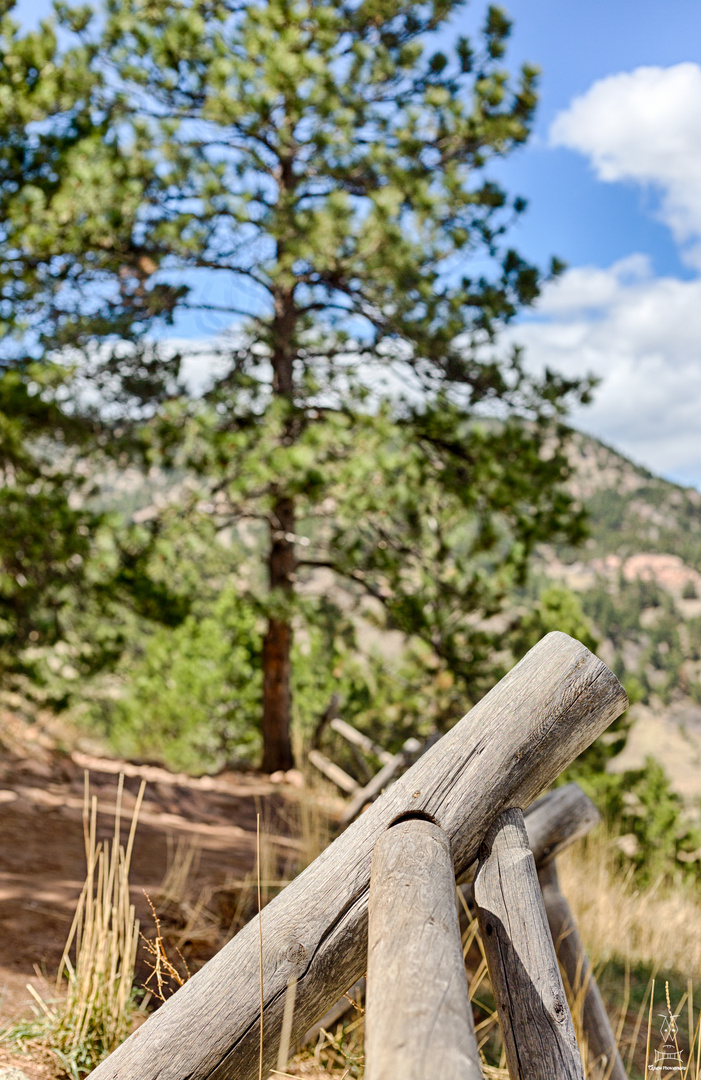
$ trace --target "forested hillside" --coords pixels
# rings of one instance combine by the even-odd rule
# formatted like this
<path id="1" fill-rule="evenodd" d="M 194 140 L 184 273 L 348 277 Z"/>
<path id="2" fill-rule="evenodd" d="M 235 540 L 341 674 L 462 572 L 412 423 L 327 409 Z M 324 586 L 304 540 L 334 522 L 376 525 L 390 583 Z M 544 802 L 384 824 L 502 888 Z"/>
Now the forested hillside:
<path id="1" fill-rule="evenodd" d="M 166 759 L 178 767 L 215 768 L 232 759 L 254 759 L 258 749 L 259 629 L 251 593 L 265 537 L 255 522 L 220 528 L 215 505 L 199 503 L 195 528 L 181 524 L 182 509 L 196 488 L 185 476 L 153 468 L 149 473 L 112 467 L 96 477 L 95 505 L 138 529 L 158 517 L 164 521 L 147 560 L 151 606 L 169 603 L 173 610 L 157 624 L 147 618 L 149 598 L 142 597 L 136 611 L 116 603 L 108 626 L 90 609 L 74 613 L 74 624 L 55 646 L 26 650 L 43 697 L 69 710 L 92 730 L 108 736 L 120 750 Z M 659 479 L 592 438 L 576 434 L 569 454 L 575 470 L 568 487 L 586 510 L 588 537 L 580 546 L 540 546 L 526 589 L 513 589 L 511 610 L 499 617 L 517 627 L 513 643 L 518 651 L 540 632 L 558 626 L 586 637 L 624 682 L 632 701 L 675 720 L 675 733 L 683 726 L 694 750 L 694 728 L 701 730 L 701 494 Z M 335 692 L 349 716 L 393 746 L 411 730 L 447 726 L 467 705 L 452 676 L 421 642 L 391 625 L 380 601 L 366 598 L 350 584 L 338 585 L 330 572 L 318 567 L 300 575 L 303 600 L 322 612 L 313 630 L 299 629 L 296 647 L 296 715 L 301 739 Z M 663 759 L 669 733 L 658 747 Z M 111 648 L 115 663 L 103 663 Z M 634 716 L 648 716 L 638 705 Z"/>
<path id="2" fill-rule="evenodd" d="M 597 651 L 625 683 L 633 705 L 630 716 L 634 722 L 627 749 L 617 765 L 640 764 L 647 753 L 663 763 L 674 787 L 690 799 L 701 794 L 701 495 L 694 489 L 685 489 L 655 476 L 595 440 L 579 435 L 572 444 L 572 460 L 576 470 L 570 488 L 588 510 L 589 537 L 578 551 L 566 547 L 541 549 L 536 578 L 542 590 L 545 581 L 561 583 L 576 594 L 597 640 Z"/>

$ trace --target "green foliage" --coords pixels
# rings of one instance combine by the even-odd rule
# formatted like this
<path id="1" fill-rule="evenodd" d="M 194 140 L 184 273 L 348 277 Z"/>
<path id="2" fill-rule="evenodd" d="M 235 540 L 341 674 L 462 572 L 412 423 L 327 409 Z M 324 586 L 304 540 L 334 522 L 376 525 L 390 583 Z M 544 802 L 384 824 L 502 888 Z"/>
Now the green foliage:
<path id="1" fill-rule="evenodd" d="M 184 523 L 206 511 L 219 531 L 249 520 L 267 528 L 267 543 L 243 590 L 269 626 L 306 628 L 311 640 L 322 607 L 302 602 L 307 579 L 320 567 L 380 604 L 384 627 L 422 641 L 474 702 L 499 675 L 511 641 L 495 619 L 524 580 L 535 544 L 554 537 L 574 543 L 582 536 L 582 516 L 562 487 L 568 473 L 562 417 L 571 401 L 587 400 L 591 382 L 528 374 L 517 350 L 505 358 L 493 350 L 497 331 L 538 296 L 542 275 L 505 242 L 508 226 L 526 207 L 487 177 L 488 164 L 526 141 L 535 109 L 537 72 L 527 65 L 513 79 L 502 65 L 511 25 L 501 9 L 489 6 L 480 37 L 444 54 L 430 53 L 424 36 L 442 25 L 457 5 L 451 0 L 416 5 L 268 0 L 235 7 L 225 0 L 108 0 L 98 19 L 62 3 L 57 9 L 61 29 L 45 24 L 47 56 L 64 74 L 63 89 L 21 146 L 30 168 L 0 189 L 5 225 L 0 241 L 9 311 L 3 353 L 13 365 L 23 356 L 71 358 L 80 375 L 65 408 L 91 421 L 102 454 L 169 468 L 200 482 L 179 500 Z M 150 539 L 121 540 L 109 588 L 129 590 L 137 617 L 190 626 L 187 602 L 155 576 Z M 221 333 L 211 344 L 220 364 L 205 394 L 190 396 L 181 378 L 182 356 L 166 336 L 194 311 Z M 157 517 L 149 527 L 157 547 L 163 525 Z"/>
<path id="2" fill-rule="evenodd" d="M 50 272 L 39 252 L 55 239 L 58 228 L 65 227 L 75 207 L 69 208 L 60 200 L 67 169 L 75 159 L 77 147 L 84 147 L 97 118 L 88 98 L 98 79 L 90 67 L 95 58 L 95 46 L 75 39 L 67 48 L 60 47 L 55 22 L 47 20 L 23 35 L 10 13 L 15 3 L 5 2 L 0 11 L 0 346 L 2 350 L 0 368 L 24 355 L 29 343 L 32 356 L 44 358 L 36 345 L 52 294 L 59 290 L 59 278 L 67 295 L 74 291 L 57 265 Z M 87 206 L 84 202 L 76 219 L 83 215 Z M 42 234 L 47 227 L 52 235 Z M 45 212 L 52 205 L 51 216 Z"/>
<path id="3" fill-rule="evenodd" d="M 486 163 L 526 140 L 535 104 L 536 71 L 526 65 L 514 83 L 500 65 L 511 24 L 497 8 L 489 8 L 479 49 L 462 42 L 455 56 L 429 55 L 421 38 L 446 20 L 456 3 L 314 4 L 276 0 L 233 8 L 223 0 L 158 0 L 146 7 L 134 0 L 111 0 L 92 25 L 85 8 L 58 7 L 64 37 L 79 34 L 78 43 L 56 58 L 56 26 L 43 24 L 40 58 L 27 61 L 28 43 L 9 31 L 7 55 L 41 89 L 41 113 L 24 103 L 22 78 L 11 79 L 19 116 L 56 118 L 20 146 L 32 165 L 20 187 L 5 186 L 5 249 L 14 251 L 13 322 L 18 327 L 34 324 L 39 348 L 86 344 L 112 334 L 133 342 L 194 306 L 229 319 L 242 314 L 254 321 L 256 342 L 280 348 L 280 302 L 288 298 L 286 345 L 312 376 L 319 345 L 342 357 L 344 333 L 363 349 L 401 340 L 411 341 L 415 365 L 488 394 L 492 377 L 453 344 L 461 332 L 489 341 L 497 325 L 538 294 L 538 271 L 500 244 L 510 218 L 526 205 L 479 176 Z M 140 400 L 169 394 L 162 370 L 178 371 L 151 345 L 130 353 L 112 350 L 104 371 L 121 376 L 120 391 Z M 452 287 L 444 276 L 458 254 L 466 256 L 481 248 L 497 262 L 493 277 L 460 277 Z M 215 272 L 236 283 L 235 289 L 202 290 Z"/>
<path id="4" fill-rule="evenodd" d="M 520 658 L 546 634 L 554 630 L 559 630 L 579 640 L 594 653 L 598 652 L 599 640 L 595 634 L 590 620 L 585 613 L 579 596 L 561 584 L 546 584 L 542 589 L 535 604 L 521 618 L 514 641 L 514 656 Z M 627 712 L 615 720 L 611 726 L 589 747 L 583 752 L 561 776 L 559 783 L 587 780 L 592 784 L 605 771 L 610 760 L 623 750 L 631 722 Z"/>
<path id="5" fill-rule="evenodd" d="M 324 625 L 319 621 L 307 640 L 301 643 L 295 661 L 295 696 L 300 733 L 308 742 L 319 716 L 334 693 L 338 696 L 340 714 L 384 748 L 392 752 L 398 751 L 409 736 L 425 738 L 434 731 L 446 731 L 465 710 L 465 692 L 463 687 L 429 647 L 416 638 L 406 642 L 398 634 L 388 635 L 375 617 L 376 609 L 365 607 L 352 619 L 325 600 L 322 604 L 326 610 Z M 333 758 L 347 764 L 351 773 L 356 772 L 356 764 L 343 741 L 329 735 L 333 743 Z"/>
<path id="6" fill-rule="evenodd" d="M 595 772 L 577 777 L 582 786 L 595 801 L 610 824 L 621 834 L 631 838 L 632 842 L 621 855 L 621 863 L 634 866 L 637 881 L 644 887 L 662 878 L 669 883 L 682 880 L 697 882 L 701 857 L 701 830 L 691 823 L 681 798 L 670 787 L 669 780 L 661 766 L 653 758 L 647 758 L 644 768 L 618 773 Z"/>
<path id="7" fill-rule="evenodd" d="M 537 72 L 526 65 L 514 80 L 502 66 L 511 25 L 501 9 L 489 6 L 480 36 L 443 54 L 427 49 L 425 38 L 453 13 L 455 2 L 261 0 L 238 7 L 222 0 L 108 0 L 95 19 L 89 8 L 56 4 L 56 18 L 23 35 L 4 8 L 0 26 L 0 505 L 7 524 L 0 542 L 0 661 L 31 673 L 51 701 L 78 704 L 122 752 L 157 757 L 178 768 L 210 769 L 257 752 L 266 620 L 294 627 L 293 702 L 299 731 L 306 735 L 333 693 L 340 693 L 345 715 L 391 749 L 413 732 L 443 730 L 549 629 L 562 629 L 594 646 L 589 620 L 613 643 L 616 670 L 639 699 L 701 689 L 681 667 L 684 655 L 701 658 L 701 630 L 691 622 L 681 635 L 669 599 L 646 583 L 602 585 L 581 602 L 561 586 L 545 588 L 530 611 L 518 612 L 535 547 L 545 541 L 574 545 L 583 538 L 583 514 L 562 486 L 568 478 L 566 408 L 589 397 L 592 383 L 528 375 L 518 350 L 504 357 L 493 346 L 500 329 L 537 298 L 543 276 L 506 243 L 507 228 L 526 206 L 489 179 L 488 165 L 527 140 L 535 106 Z M 699 526 L 692 498 L 643 475 L 635 496 L 594 495 L 594 553 L 608 554 L 605 535 L 617 533 L 620 552 L 636 550 L 642 528 L 637 496 L 659 511 L 644 527 L 655 550 L 697 551 Z M 112 516 L 77 477 L 119 471 L 132 461 L 178 479 L 153 514 L 132 525 Z M 182 379 L 183 354 L 171 340 L 195 311 L 212 331 L 216 371 L 202 395 L 189 393 Z M 642 805 L 667 807 L 640 827 L 639 843 L 664 852 L 664 828 L 679 830 L 671 801 L 649 770 L 631 783 Z M 572 774 L 592 783 L 625 740 L 624 719 L 576 763 Z M 631 805 L 606 775 L 611 813 L 625 817 Z M 632 635 L 640 651 L 635 671 L 624 654 Z M 659 610 L 641 632 L 641 610 Z"/>
<path id="8" fill-rule="evenodd" d="M 3 523 L 0 532 L 0 673 L 23 668 L 20 652 L 28 647 L 52 644 L 61 639 L 68 610 L 75 603 L 84 579 L 84 567 L 100 517 L 80 504 L 79 493 L 84 484 L 74 470 L 77 451 L 84 434 L 79 425 L 63 415 L 55 399 L 66 383 L 66 374 L 53 368 L 33 365 L 23 370 L 11 370 L 0 374 L 0 514 Z"/>
<path id="9" fill-rule="evenodd" d="M 98 722 L 116 750 L 126 756 L 160 760 L 175 770 L 213 771 L 237 760 L 249 760 L 260 751 L 260 630 L 254 613 L 243 604 L 232 587 L 224 588 L 208 614 L 200 618 L 190 615 L 176 628 L 160 627 L 141 640 L 136 655 L 125 656 L 115 674 L 122 679 L 118 698 L 111 702 L 105 698 L 100 702 Z"/>
<path id="10" fill-rule="evenodd" d="M 596 652 L 598 642 L 592 631 L 591 623 L 585 614 L 579 597 L 569 589 L 559 584 L 549 584 L 540 594 L 536 606 L 522 618 L 519 629 L 519 636 L 516 643 L 516 651 L 519 656 L 523 655 L 548 633 L 555 630 L 559 630 L 579 640 L 591 651 Z"/>
<path id="11" fill-rule="evenodd" d="M 682 799 L 671 789 L 668 777 L 658 763 L 649 757 L 644 768 L 620 773 L 607 771 L 610 761 L 624 749 L 631 722 L 630 714 L 625 712 L 561 775 L 560 784 L 576 780 L 594 800 L 614 831 L 631 839 L 627 845 L 627 853 L 621 852 L 621 862 L 633 865 L 638 883 L 648 886 L 660 876 L 670 880 L 695 878 L 701 858 L 701 832 L 692 824 Z M 598 643 L 584 609 L 593 609 L 591 592 L 581 598 L 560 585 L 550 585 L 543 590 L 536 606 L 522 621 L 522 651 L 530 647 L 549 630 L 560 629 L 570 633 L 596 652 Z M 597 593 L 599 619 L 604 608 L 605 616 L 597 625 L 604 625 L 615 642 L 626 640 L 626 634 L 639 629 L 640 606 L 653 604 L 668 605 L 668 600 L 653 583 L 637 580 L 631 583 L 621 583 L 621 591 L 615 598 L 603 589 Z M 622 670 L 617 662 L 631 704 L 647 696 L 647 688 L 634 675 Z M 669 627 L 663 625 L 652 631 L 654 641 L 669 641 Z M 682 659 L 673 656 L 670 673 L 677 671 Z M 647 661 L 655 654 L 648 650 Z"/>
<path id="12" fill-rule="evenodd" d="M 215 529 L 234 527 L 240 518 L 263 519 L 249 548 L 246 582 L 262 612 L 286 613 L 308 635 L 323 615 L 320 607 L 305 600 L 321 572 L 332 573 L 338 587 L 357 605 L 370 598 L 380 627 L 426 642 L 439 661 L 459 679 L 464 694 L 463 709 L 490 687 L 502 669 L 494 660 L 494 652 L 511 647 L 511 629 L 493 619 L 511 600 L 515 587 L 524 580 L 534 546 L 557 529 L 574 538 L 583 526 L 567 497 L 553 493 L 563 467 L 558 458 L 540 459 L 541 431 L 517 421 L 478 423 L 448 405 L 405 418 L 393 416 L 387 407 L 372 414 L 332 413 L 301 428 L 293 444 L 285 444 L 281 410 L 271 407 L 265 420 L 233 428 L 226 412 L 218 413 L 202 401 L 192 406 L 193 417 L 180 410 L 181 440 L 164 460 L 170 466 L 194 470 L 203 478 L 196 505 L 207 506 Z M 265 545 L 263 524 L 273 518 L 276 490 L 294 494 L 296 515 L 296 578 L 301 596 L 270 595 L 264 577 L 252 567 Z M 329 658 L 327 671 L 337 665 Z"/>
<path id="13" fill-rule="evenodd" d="M 682 619 L 670 594 L 655 582 L 638 579 L 627 581 L 622 576 L 617 583 L 602 579 L 580 595 L 582 607 L 601 635 L 605 635 L 615 650 L 611 666 L 628 690 L 630 699 L 650 703 L 655 699 L 665 705 L 683 694 L 697 699 L 701 692 L 696 663 L 701 659 L 701 622 L 699 618 Z"/>

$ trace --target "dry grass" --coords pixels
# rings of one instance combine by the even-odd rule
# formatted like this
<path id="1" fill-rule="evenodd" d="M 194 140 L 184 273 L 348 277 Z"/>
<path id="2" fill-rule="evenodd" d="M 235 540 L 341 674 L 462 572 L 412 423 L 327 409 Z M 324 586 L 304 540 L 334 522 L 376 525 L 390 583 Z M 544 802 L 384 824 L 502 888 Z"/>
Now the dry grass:
<path id="1" fill-rule="evenodd" d="M 615 986 L 615 1013 L 611 1022 L 617 1034 L 621 1056 L 630 1075 L 638 1075 L 701 1080 L 701 1043 L 699 1039 L 698 993 L 695 1006 L 694 987 L 701 985 L 701 893 L 692 887 L 673 887 L 660 881 L 645 889 L 636 888 L 630 872 L 622 873 L 617 860 L 616 838 L 603 829 L 599 829 L 564 853 L 558 861 L 560 884 L 570 903 L 586 949 L 609 992 Z M 655 1067 L 655 1049 L 661 1047 L 660 1021 L 664 1013 L 680 1014 L 684 1035 L 676 1049 L 682 1048 L 682 1072 Z M 572 1010 L 577 1027 L 577 1007 Z"/>
<path id="2" fill-rule="evenodd" d="M 277 809 L 291 837 L 296 839 L 295 851 L 282 852 L 263 808 L 259 804 L 260 822 L 260 873 L 261 903 L 264 907 L 329 845 L 331 837 L 330 819 L 323 801 L 317 798 L 316 790 L 304 788 L 289 794 L 288 806 Z M 223 929 L 222 944 L 240 930 L 256 914 L 257 906 L 258 870 L 254 869 L 242 879 L 230 878 L 217 890 L 220 902 L 230 912 Z"/>
<path id="3" fill-rule="evenodd" d="M 333 1026 L 333 1030 L 322 1030 L 314 1046 L 294 1056 L 288 1064 L 285 1071 L 278 1069 L 271 1074 L 271 1078 L 287 1075 L 315 1080 L 360 1080 L 364 1073 L 364 1014 L 355 1012 L 347 1015 L 344 1021 Z"/>
<path id="4" fill-rule="evenodd" d="M 155 935 L 152 939 L 141 935 L 143 948 L 146 955 L 146 964 L 151 970 L 142 988 L 148 993 L 141 1007 L 146 1006 L 151 995 L 162 1003 L 187 981 L 191 974 L 185 960 L 176 945 L 176 951 L 184 971 L 180 972 L 169 958 L 162 933 L 160 919 L 155 907 L 149 896 L 145 893 L 146 899 L 150 907 L 155 927 Z"/>
<path id="5" fill-rule="evenodd" d="M 196 872 L 199 866 L 200 858 L 199 842 L 196 836 L 188 839 L 180 837 L 175 845 L 172 836 L 167 834 L 167 869 L 156 899 L 160 910 L 167 909 L 169 905 L 180 905 L 187 893 L 189 880 Z"/>
<path id="6" fill-rule="evenodd" d="M 701 897 L 691 889 L 663 889 L 662 883 L 645 890 L 636 889 L 629 875 L 622 875 L 617 864 L 615 838 L 598 829 L 587 841 L 574 846 L 558 860 L 560 883 L 570 902 L 592 963 L 598 969 L 616 959 L 622 971 L 615 984 L 615 1013 L 611 1018 L 628 1075 L 651 1075 L 659 1080 L 701 1080 L 701 1019 L 693 987 L 701 981 Z M 467 961 L 469 989 L 476 1020 L 476 1030 L 485 1080 L 508 1080 L 501 1037 L 477 922 L 471 918 L 462 938 Z M 317 1080 L 363 1077 L 363 1016 L 349 1015 L 329 1032 L 322 1031 L 315 1047 L 291 1059 L 285 1074 Z M 683 1071 L 651 1070 L 660 1041 L 658 1014 L 666 1011 L 682 1015 L 685 1035 L 677 1044 L 682 1051 Z M 585 1076 L 597 1076 L 586 1057 L 586 1041 L 582 1035 L 581 999 L 571 1002 L 575 1030 L 583 1055 Z M 654 985 L 649 978 L 636 995 L 630 971 L 638 965 L 641 971 L 651 969 L 663 973 Z M 676 989 L 666 1001 L 664 972 L 674 972 Z M 650 1062 L 645 1061 L 646 1045 Z"/>
<path id="7" fill-rule="evenodd" d="M 330 820 L 325 804 L 318 796 L 314 788 L 304 787 L 297 792 L 296 811 L 293 828 L 300 842 L 297 870 L 299 872 L 314 861 L 317 857 L 329 844 L 331 840 Z"/>
<path id="8" fill-rule="evenodd" d="M 699 993 L 694 999 L 694 985 L 701 983 L 701 899 L 692 889 L 664 889 L 662 883 L 642 892 L 617 868 L 615 839 L 599 830 L 558 859 L 561 888 L 570 902 L 594 968 L 622 969 L 608 989 L 617 1009 L 612 1021 L 629 1075 L 701 1080 L 701 1040 L 699 1036 Z M 125 848 L 119 844 L 120 782 L 113 843 L 97 843 L 97 807 L 86 786 L 84 821 L 88 872 L 59 972 L 56 995 L 37 995 L 36 1019 L 14 1027 L 0 1037 L 7 1048 L 33 1048 L 34 1056 L 27 1069 L 56 1063 L 55 1074 L 79 1080 L 129 1032 L 133 969 L 138 929 L 129 899 L 128 874 L 140 795 Z M 266 903 L 329 843 L 329 819 L 314 790 L 298 791 L 287 825 L 299 841 L 298 851 L 286 860 L 262 818 L 256 870 L 244 881 L 230 883 L 238 898 L 231 933 Z M 266 1031 L 264 1038 L 276 1040 L 277 1069 L 270 1075 L 323 1080 L 361 1080 L 364 1072 L 364 1013 L 356 1008 L 302 1053 L 290 1053 L 289 1036 L 294 1005 L 294 985 L 289 986 L 284 1032 Z M 485 1080 L 508 1080 L 500 1031 L 476 920 L 467 916 L 463 944 Z M 188 935 L 213 932 L 204 897 L 190 905 L 186 890 L 199 854 L 191 843 L 172 851 L 167 874 L 155 903 L 156 945 L 162 942 L 158 918 L 162 910 L 178 909 L 184 916 Z M 658 1012 L 666 1011 L 683 1016 L 683 1072 L 647 1071 L 660 1044 Z M 184 976 L 170 972 L 165 954 L 154 955 L 157 987 L 169 973 L 176 987 Z M 580 1008 L 575 1000 L 572 1011 L 578 1038 L 583 1046 Z M 649 970 L 656 972 L 656 983 L 648 978 Z"/>
<path id="9" fill-rule="evenodd" d="M 29 1053 L 35 1058 L 45 1058 L 48 1051 L 57 1059 L 62 1073 L 77 1080 L 86 1075 L 126 1037 L 130 1026 L 134 969 L 138 937 L 138 923 L 130 900 L 128 875 L 138 814 L 145 786 L 143 782 L 134 808 L 126 849 L 120 843 L 121 805 L 124 778 L 120 776 L 116 800 L 113 843 L 97 841 L 97 799 L 89 795 L 89 779 L 86 772 L 83 817 L 87 874 L 60 964 L 53 998 L 45 997 L 28 987 L 35 1000 L 35 1018 L 17 1023 L 0 1035 L 0 1039 L 6 1046 Z"/>
<path id="10" fill-rule="evenodd" d="M 659 986 L 656 993 L 656 982 L 653 978 L 648 985 L 649 1001 L 646 1036 L 644 1076 L 648 1076 L 651 1071 L 661 1080 L 701 1080 L 701 1013 L 695 1012 L 694 1003 L 693 985 L 690 979 L 686 991 L 676 1004 L 671 997 L 669 981 L 665 981 L 664 993 L 660 1002 L 659 997 Z M 666 1068 L 658 1063 L 658 1057 L 654 1051 L 653 1016 L 676 1021 L 680 1017 L 684 1015 L 687 1023 L 688 1045 L 684 1046 L 679 1036 L 679 1029 L 674 1022 L 663 1037 L 668 1049 L 673 1049 L 680 1063 L 673 1068 Z M 630 1073 L 632 1055 L 628 1054 L 627 1068 Z"/>
<path id="11" fill-rule="evenodd" d="M 572 846 L 558 860 L 559 883 L 570 903 L 589 955 L 595 964 L 605 963 L 613 957 L 624 957 L 631 963 L 644 963 L 701 983 L 701 895 L 690 888 L 665 888 L 661 882 L 646 890 L 637 889 L 632 882 L 632 874 L 623 874 L 617 866 L 615 838 L 598 828 L 584 841 Z"/>
<path id="12" fill-rule="evenodd" d="M 159 952 L 151 947 L 153 943 L 163 942 L 163 936 L 166 936 L 178 954 L 187 944 L 202 944 L 220 948 L 223 943 L 219 921 L 209 907 L 215 890 L 209 885 L 202 886 L 193 896 L 191 885 L 199 865 L 200 857 L 199 843 L 197 837 L 187 839 L 179 838 L 175 846 L 170 835 L 167 839 L 168 846 L 166 874 L 160 887 L 153 897 L 147 897 L 156 930 L 156 937 L 147 939 L 142 934 L 142 941 L 147 952 L 155 955 Z M 161 935 L 161 923 L 167 928 Z"/>

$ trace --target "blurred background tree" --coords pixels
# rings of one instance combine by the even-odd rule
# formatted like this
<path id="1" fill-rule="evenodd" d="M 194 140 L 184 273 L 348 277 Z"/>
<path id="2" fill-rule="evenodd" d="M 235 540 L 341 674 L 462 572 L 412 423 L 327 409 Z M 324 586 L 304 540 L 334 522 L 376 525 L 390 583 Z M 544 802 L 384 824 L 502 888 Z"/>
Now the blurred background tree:
<path id="1" fill-rule="evenodd" d="M 26 355 L 26 344 L 33 334 L 16 299 L 26 291 L 36 298 L 42 271 L 12 239 L 22 227 L 12 211 L 23 203 L 27 212 L 33 197 L 45 193 L 46 197 L 60 186 L 71 149 L 81 141 L 91 121 L 85 95 L 94 81 L 89 70 L 95 49 L 79 44 L 61 51 L 51 22 L 23 35 L 4 4 L 0 13 L 0 338 L 3 353 L 0 368 L 0 672 L 5 679 L 27 668 L 26 650 L 57 642 L 65 632 L 65 618 L 82 585 L 85 564 L 99 516 L 71 500 L 85 479 L 71 469 L 72 456 L 92 438 L 91 424 L 65 411 L 62 404 L 71 375 L 67 367 L 49 363 L 41 349 L 36 349 L 36 362 Z"/>
<path id="2" fill-rule="evenodd" d="M 0 188 L 5 220 L 0 240 L 5 320 L 4 361 L 28 385 L 32 361 L 74 368 L 63 413 L 92 426 L 98 453 L 193 478 L 177 509 L 182 522 L 210 518 L 215 535 L 235 527 L 261 565 L 237 581 L 263 625 L 260 653 L 264 770 L 291 766 L 293 626 L 309 637 L 324 620 L 336 581 L 383 626 L 422 642 L 466 704 L 477 699 L 509 664 L 518 624 L 508 607 L 514 588 L 523 583 L 534 546 L 545 539 L 579 539 L 583 516 L 562 487 L 568 475 L 563 417 L 568 401 L 587 398 L 591 384 L 528 374 L 517 351 L 505 357 L 495 347 L 495 333 L 538 296 L 541 274 L 505 242 L 508 228 L 526 207 L 487 178 L 489 161 L 515 150 L 527 138 L 536 101 L 536 71 L 526 66 L 513 81 L 502 64 L 511 24 L 500 9 L 489 6 L 478 44 L 459 39 L 451 55 L 430 50 L 430 38 L 457 6 L 448 0 L 415 5 L 389 0 L 344 3 L 278 0 L 238 5 L 225 0 L 110 0 L 95 18 L 89 8 L 57 5 L 64 46 L 58 59 L 72 74 L 58 106 L 32 116 L 15 152 L 33 164 L 20 183 L 7 177 Z M 39 84 L 56 61 L 54 31 L 49 24 L 40 32 L 54 43 L 31 61 Z M 162 543 L 162 514 L 139 527 Z M 199 351 L 199 386 L 184 377 Z M 28 48 L 15 36 L 7 47 L 7 59 Z M 158 595 L 141 613 L 158 618 Z"/>

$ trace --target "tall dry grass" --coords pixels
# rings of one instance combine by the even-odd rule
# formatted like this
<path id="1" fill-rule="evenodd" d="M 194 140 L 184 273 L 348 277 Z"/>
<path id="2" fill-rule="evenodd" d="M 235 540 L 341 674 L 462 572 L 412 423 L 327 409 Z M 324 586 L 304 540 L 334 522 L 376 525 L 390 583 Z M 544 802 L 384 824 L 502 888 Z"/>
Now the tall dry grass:
<path id="1" fill-rule="evenodd" d="M 602 827 L 571 847 L 557 860 L 561 889 L 568 899 L 589 957 L 606 981 L 611 995 L 611 978 L 606 969 L 619 972 L 611 1018 L 622 1058 L 630 1075 L 681 1080 L 701 1080 L 701 1051 L 698 988 L 701 984 L 701 891 L 698 886 L 675 884 L 661 879 L 648 888 L 637 888 L 631 871 L 621 871 L 616 838 Z M 685 1031 L 681 1066 L 674 1071 L 656 1064 L 655 1050 L 663 1044 L 659 1021 L 664 1014 L 680 1015 Z"/>
<path id="2" fill-rule="evenodd" d="M 635 1075 L 701 1080 L 701 1041 L 699 1037 L 699 994 L 693 991 L 701 982 L 701 895 L 690 888 L 672 888 L 662 882 L 642 891 L 618 868 L 616 838 L 599 829 L 558 859 L 560 884 L 571 905 L 594 968 L 613 961 L 624 962 L 626 972 L 616 987 L 612 1020 L 624 1061 L 630 1070 L 635 1056 Z M 139 928 L 129 898 L 128 875 L 143 785 L 133 814 L 126 847 L 119 842 L 123 780 L 119 782 L 112 843 L 97 841 L 97 800 L 90 797 L 86 776 L 84 823 L 87 875 L 61 962 L 55 999 L 36 995 L 37 1018 L 0 1035 L 6 1041 L 51 1049 L 61 1063 L 64 1075 L 80 1080 L 127 1035 L 131 1018 L 133 973 Z M 329 819 L 313 790 L 302 789 L 290 811 L 290 827 L 299 847 L 284 865 L 275 837 L 261 819 L 255 872 L 237 884 L 243 911 L 252 901 L 258 910 L 328 844 Z M 295 991 L 291 986 L 284 1031 L 264 1033 L 276 1040 L 277 1076 L 291 1075 L 316 1080 L 361 1080 L 364 1070 L 362 1009 L 350 1013 L 304 1053 L 297 1055 L 289 1040 Z M 476 920 L 469 919 L 462 941 L 468 964 L 468 979 L 486 1080 L 508 1080 L 487 969 Z M 684 1043 L 684 1071 L 647 1071 L 659 1041 L 657 1012 L 665 1010 L 683 1014 L 688 1035 Z M 180 903 L 198 853 L 193 844 L 173 851 L 159 901 L 164 905 Z M 658 974 L 640 1000 L 632 1002 L 629 969 L 642 964 Z M 665 974 L 674 972 L 675 982 L 668 1002 L 663 993 Z M 574 1026 L 581 1038 L 581 1022 L 575 1001 L 573 1009 Z"/>
<path id="3" fill-rule="evenodd" d="M 566 851 L 557 861 L 561 889 L 568 899 L 593 964 L 604 963 L 617 956 L 633 963 L 644 963 L 701 983 L 701 892 L 689 886 L 671 886 L 660 880 L 650 888 L 640 889 L 635 886 L 631 871 L 625 873 L 620 870 L 617 860 L 616 838 L 601 827 Z"/>
<path id="4" fill-rule="evenodd" d="M 86 772 L 83 817 L 87 873 L 59 966 L 54 998 L 46 998 L 28 986 L 35 1000 L 35 1018 L 17 1023 L 0 1035 L 0 1040 L 25 1052 L 37 1048 L 50 1051 L 59 1061 L 64 1073 L 76 1080 L 85 1076 L 126 1037 L 130 1026 L 134 972 L 139 929 L 129 891 L 129 870 L 139 811 L 145 788 L 143 781 L 132 815 L 126 848 L 120 843 L 123 785 L 124 776 L 120 776 L 117 790 L 112 843 L 97 841 L 97 799 L 89 794 L 89 778 Z"/>

